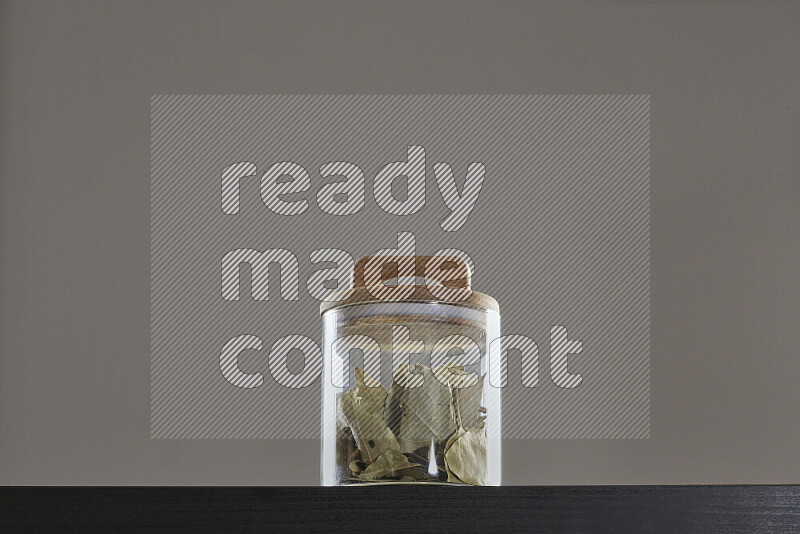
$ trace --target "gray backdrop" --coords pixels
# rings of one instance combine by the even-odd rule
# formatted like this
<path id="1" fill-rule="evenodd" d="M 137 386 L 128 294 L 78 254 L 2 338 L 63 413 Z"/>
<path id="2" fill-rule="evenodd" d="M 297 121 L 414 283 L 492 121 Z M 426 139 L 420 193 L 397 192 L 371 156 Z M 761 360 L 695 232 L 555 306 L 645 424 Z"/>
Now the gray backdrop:
<path id="1" fill-rule="evenodd" d="M 0 12 L 0 175 L 2 179 L 2 262 L 0 362 L 0 484 L 317 484 L 318 440 L 150 440 L 150 217 L 150 97 L 154 94 L 651 94 L 652 265 L 651 424 L 650 440 L 505 440 L 504 484 L 798 482 L 800 474 L 796 453 L 800 429 L 798 376 L 800 236 L 797 86 L 800 6 L 795 3 L 671 3 L 371 2 L 206 2 L 137 3 L 5 1 Z"/>
<path id="2" fill-rule="evenodd" d="M 643 95 L 486 96 L 153 96 L 151 111 L 151 436 L 161 438 L 319 438 L 321 381 L 293 390 L 275 380 L 283 368 L 269 365 L 271 348 L 281 337 L 300 333 L 323 347 L 319 302 L 310 295 L 306 282 L 314 269 L 309 253 L 331 247 L 345 250 L 355 258 L 398 245 L 398 233 L 411 232 L 420 256 L 450 247 L 465 251 L 474 263 L 473 286 L 499 300 L 503 334 L 527 336 L 539 346 L 540 383 L 536 389 L 523 387 L 520 353 L 510 354 L 508 386 L 502 389 L 503 436 L 510 438 L 645 438 L 649 436 L 650 263 L 649 97 Z M 402 217 L 381 210 L 372 179 L 389 162 L 409 159 L 407 145 L 424 147 L 424 208 Z M 458 185 L 464 183 L 469 163 L 482 163 L 485 176 L 477 202 L 462 227 L 445 232 L 440 224 L 448 212 L 434 174 L 435 162 L 448 162 Z M 289 216 L 271 211 L 261 199 L 259 181 L 272 165 L 287 160 L 303 167 L 309 176 L 309 190 L 286 198 L 304 197 L 306 211 Z M 320 165 L 342 159 L 358 165 L 364 175 L 365 206 L 356 213 L 336 216 L 323 211 L 322 185 L 340 177 L 320 177 Z M 256 267 L 241 268 L 239 299 L 226 301 L 222 295 L 221 259 L 231 251 L 285 250 L 296 258 L 265 277 Z M 248 373 L 261 373 L 267 378 L 259 388 L 236 388 L 220 372 L 222 346 L 240 335 L 259 336 L 263 349 L 241 352 L 237 365 Z M 563 325 L 571 339 L 581 340 L 583 351 L 568 358 L 568 372 L 582 374 L 577 388 L 559 388 L 551 378 L 551 325 Z M 244 162 L 252 163 L 251 176 L 239 178 L 238 213 L 223 212 L 221 169 Z M 301 355 L 293 355 L 287 363 L 297 373 L 303 371 Z M 291 286 L 297 297 L 283 297 L 278 282 Z M 269 292 L 266 301 L 254 298 L 265 281 Z M 320 369 L 306 353 L 308 369 Z"/>

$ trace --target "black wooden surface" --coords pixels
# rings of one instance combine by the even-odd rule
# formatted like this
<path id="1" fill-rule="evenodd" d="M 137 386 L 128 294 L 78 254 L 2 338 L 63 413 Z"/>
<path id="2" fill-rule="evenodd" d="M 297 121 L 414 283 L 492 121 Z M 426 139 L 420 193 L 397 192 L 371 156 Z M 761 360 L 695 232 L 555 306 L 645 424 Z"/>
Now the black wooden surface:
<path id="1" fill-rule="evenodd" d="M 425 532 L 429 531 L 552 532 L 800 532 L 800 486 L 677 486 L 456 488 L 444 487 L 385 486 L 369 488 L 301 488 L 297 487 L 225 488 L 197 487 L 165 488 L 117 487 L 104 488 L 26 487 L 0 489 L 0 532 L 76 531 L 193 532 L 352 531 L 366 533 L 386 531 Z"/>

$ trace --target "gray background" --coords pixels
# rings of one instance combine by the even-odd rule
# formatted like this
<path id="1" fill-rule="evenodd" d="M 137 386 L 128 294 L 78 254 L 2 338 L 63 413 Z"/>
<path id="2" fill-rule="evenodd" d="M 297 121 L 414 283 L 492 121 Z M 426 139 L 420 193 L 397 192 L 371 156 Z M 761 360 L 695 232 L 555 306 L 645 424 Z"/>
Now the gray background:
<path id="1" fill-rule="evenodd" d="M 468 252 L 475 265 L 473 286 L 499 301 L 503 334 L 526 335 L 540 346 L 540 386 L 535 389 L 523 387 L 519 353 L 509 356 L 509 384 L 501 391 L 504 438 L 645 438 L 649 436 L 650 256 L 649 97 L 637 95 L 494 96 L 311 96 L 161 96 L 153 98 L 151 130 L 151 404 L 152 436 L 159 438 L 314 438 L 320 435 L 320 381 L 303 389 L 288 389 L 274 380 L 268 365 L 270 347 L 282 336 L 300 333 L 323 347 L 319 302 L 310 296 L 305 285 L 313 269 L 309 252 L 333 246 L 347 251 L 355 258 L 398 245 L 398 232 L 413 232 L 418 255 L 452 247 Z M 252 268 L 241 268 L 240 301 L 225 301 L 221 294 L 221 258 L 231 249 L 287 249 L 297 256 L 300 284 L 297 301 L 280 299 L 276 269 L 270 275 L 268 301 L 251 298 Z M 388 161 L 406 160 L 408 143 L 425 147 L 425 206 L 416 213 L 398 217 L 384 212 L 373 198 L 373 178 Z M 322 211 L 315 196 L 326 181 L 318 172 L 320 164 L 343 159 L 358 164 L 365 175 L 365 207 L 353 215 L 335 216 Z M 262 203 L 259 180 L 272 163 L 286 160 L 300 163 L 310 174 L 307 211 L 290 217 L 272 212 Z M 445 232 L 439 224 L 448 212 L 432 169 L 438 161 L 448 162 L 459 184 L 463 184 L 468 163 L 478 161 L 486 167 L 482 190 L 470 217 L 458 231 Z M 240 334 L 258 335 L 264 346 L 261 351 L 245 351 L 237 358 L 241 370 L 265 373 L 265 383 L 255 390 L 233 387 L 220 372 L 220 350 L 229 339 Z M 584 351 L 569 358 L 568 369 L 585 377 L 580 387 L 567 391 L 550 380 L 550 325 L 565 325 L 571 339 L 581 339 Z M 252 161 L 257 167 L 256 176 L 240 179 L 240 212 L 232 216 L 221 211 L 221 169 L 238 161 Z M 297 353 L 287 360 L 290 368 L 300 373 L 304 365 Z"/>
<path id="2" fill-rule="evenodd" d="M 798 108 L 800 3 L 569 3 L 437 2 L 384 4 L 373 2 L 210 3 L 34 2 L 3 2 L 0 17 L 0 174 L 2 178 L 2 336 L 0 340 L 0 484 L 317 484 L 318 440 L 151 440 L 149 436 L 149 107 L 151 94 L 182 93 L 531 93 L 650 94 L 652 119 L 652 325 L 651 440 L 508 440 L 504 446 L 505 484 L 799 482 L 799 314 Z"/>

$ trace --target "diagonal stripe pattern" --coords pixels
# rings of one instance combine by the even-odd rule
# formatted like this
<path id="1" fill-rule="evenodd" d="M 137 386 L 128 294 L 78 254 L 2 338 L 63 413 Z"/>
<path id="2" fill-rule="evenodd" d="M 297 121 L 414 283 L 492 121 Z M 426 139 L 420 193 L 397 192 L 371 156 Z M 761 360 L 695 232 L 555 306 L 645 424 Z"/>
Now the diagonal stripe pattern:
<path id="1" fill-rule="evenodd" d="M 440 95 L 231 96 L 159 95 L 151 99 L 151 435 L 156 438 L 311 438 L 320 436 L 320 379 L 310 380 L 320 364 L 287 349 L 288 341 L 321 342 L 318 291 L 309 292 L 307 283 L 317 269 L 310 256 L 316 249 L 341 248 L 355 258 L 397 245 L 400 232 L 414 233 L 418 255 L 452 247 L 467 252 L 474 262 L 473 289 L 492 295 L 500 304 L 504 334 L 527 336 L 538 346 L 538 382 L 517 350 L 509 351 L 503 400 L 503 430 L 505 438 L 649 438 L 650 262 L 650 98 L 642 95 L 532 95 L 462 96 Z M 375 178 L 394 163 L 416 177 L 424 168 L 424 206 L 402 205 L 395 196 L 374 189 Z M 583 378 L 576 389 L 555 386 L 550 363 L 552 326 L 564 325 L 567 339 L 582 341 L 582 352 L 567 357 L 567 372 Z M 458 197 L 440 191 L 433 167 L 439 166 L 442 182 L 456 181 L 461 195 L 478 197 L 469 216 L 447 219 Z M 264 251 L 291 252 L 272 255 L 285 261 L 268 265 L 270 292 L 263 271 L 235 267 L 222 261 L 231 251 L 255 262 Z M 258 387 L 235 387 L 224 376 L 237 371 L 264 379 Z M 243 335 L 236 369 L 222 351 L 226 342 Z M 483 175 L 480 192 L 463 190 L 469 172 Z M 419 192 L 420 182 L 409 179 L 408 186 Z M 314 262 L 337 256 L 317 253 Z"/>

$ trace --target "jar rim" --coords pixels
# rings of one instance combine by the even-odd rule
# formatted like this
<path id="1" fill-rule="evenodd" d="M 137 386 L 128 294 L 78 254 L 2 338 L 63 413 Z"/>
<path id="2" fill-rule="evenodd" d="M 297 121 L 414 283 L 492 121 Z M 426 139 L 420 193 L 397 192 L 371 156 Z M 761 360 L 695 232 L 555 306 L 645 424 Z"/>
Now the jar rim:
<path id="1" fill-rule="evenodd" d="M 367 287 L 363 286 L 337 292 L 330 295 L 330 299 L 320 303 L 320 316 L 330 310 L 359 305 L 381 303 L 386 304 L 409 303 L 432 303 L 470 308 L 485 311 L 492 310 L 499 313 L 499 305 L 493 297 L 473 290 L 469 297 L 463 300 L 457 301 L 444 300 L 433 295 L 426 285 L 415 285 L 413 293 L 406 297 L 395 299 L 381 299 L 374 296 Z M 335 298 L 338 296 L 345 298 L 339 299 Z"/>

